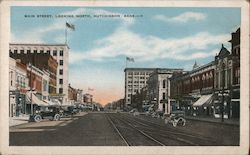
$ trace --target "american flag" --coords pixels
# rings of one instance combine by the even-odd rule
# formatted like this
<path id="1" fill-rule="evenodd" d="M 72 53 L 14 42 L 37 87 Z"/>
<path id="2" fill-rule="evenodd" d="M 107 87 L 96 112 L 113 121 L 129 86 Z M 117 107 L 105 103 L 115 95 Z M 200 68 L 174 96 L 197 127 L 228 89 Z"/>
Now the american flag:
<path id="1" fill-rule="evenodd" d="M 126 60 L 132 62 L 136 61 L 133 59 L 135 58 L 130 57 L 126 57 Z"/>

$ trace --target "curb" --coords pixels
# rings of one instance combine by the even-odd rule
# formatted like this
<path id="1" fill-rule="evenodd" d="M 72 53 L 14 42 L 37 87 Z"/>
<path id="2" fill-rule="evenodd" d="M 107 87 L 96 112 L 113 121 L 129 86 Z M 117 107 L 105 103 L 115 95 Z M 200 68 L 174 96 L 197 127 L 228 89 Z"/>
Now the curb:
<path id="1" fill-rule="evenodd" d="M 209 121 L 211 120 L 205 120 L 190 118 L 186 118 L 184 119 L 190 120 L 204 122 L 214 123 L 218 124 L 231 126 L 235 126 L 239 127 L 240 124 L 231 123 L 223 122 L 211 121 L 213 120 Z"/>

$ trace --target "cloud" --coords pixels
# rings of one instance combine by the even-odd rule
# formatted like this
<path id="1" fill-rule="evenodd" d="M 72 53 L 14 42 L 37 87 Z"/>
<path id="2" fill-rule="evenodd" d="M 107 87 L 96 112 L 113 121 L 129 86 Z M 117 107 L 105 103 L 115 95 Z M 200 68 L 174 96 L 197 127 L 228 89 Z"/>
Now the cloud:
<path id="1" fill-rule="evenodd" d="M 160 59 L 188 60 L 205 58 L 216 55 L 215 54 L 217 50 L 217 53 L 219 49 L 215 49 L 211 51 L 206 50 L 211 46 L 217 45 L 223 43 L 224 43 L 230 39 L 230 34 L 211 34 L 207 32 L 201 32 L 194 35 L 181 38 L 161 38 L 154 36 L 142 36 L 136 33 L 132 32 L 127 29 L 122 29 L 122 30 L 118 28 L 114 33 L 106 37 L 96 41 L 95 42 L 94 48 L 88 51 L 80 51 L 72 51 L 70 57 L 70 63 L 75 63 L 81 60 L 88 60 L 101 61 L 120 56 L 125 56 L 134 57 L 138 61 L 146 61 Z"/>
<path id="2" fill-rule="evenodd" d="M 34 28 L 35 29 L 30 29 L 29 31 L 24 33 L 12 34 L 11 38 L 11 42 L 26 43 L 46 43 L 46 35 L 47 35 L 51 32 L 56 31 L 60 31 L 64 32 L 65 28 L 65 21 L 69 22 L 73 24 L 77 21 L 77 18 L 59 18 L 57 19 L 55 18 L 54 22 L 51 24 Z M 121 23 L 121 28 L 127 28 L 135 22 L 136 21 L 132 18 L 125 18 L 123 14 L 116 12 L 112 12 L 101 9 L 94 9 L 84 8 L 80 8 L 72 11 L 68 11 L 60 13 L 59 15 L 80 15 L 84 14 L 95 15 L 120 15 L 120 17 L 108 18 L 101 18 L 97 20 L 119 20 Z M 61 37 L 56 37 L 53 39 L 54 43 L 60 43 L 64 42 L 63 37 L 59 36 Z M 77 24 L 76 26 L 76 32 L 77 30 Z M 69 35 L 68 38 L 70 37 Z"/>
<path id="3" fill-rule="evenodd" d="M 163 15 L 156 15 L 154 18 L 154 19 L 169 23 L 186 23 L 193 20 L 195 21 L 199 21 L 204 20 L 206 19 L 206 15 L 202 13 L 192 12 L 186 12 L 184 13 L 183 13 L 179 15 L 174 17 L 170 17 Z"/>

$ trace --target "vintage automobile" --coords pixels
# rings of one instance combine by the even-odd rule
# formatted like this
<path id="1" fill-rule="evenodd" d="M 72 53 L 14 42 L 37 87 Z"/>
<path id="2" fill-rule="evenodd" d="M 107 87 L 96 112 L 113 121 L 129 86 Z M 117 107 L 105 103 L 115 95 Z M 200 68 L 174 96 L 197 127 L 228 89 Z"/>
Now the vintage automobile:
<path id="1" fill-rule="evenodd" d="M 71 117 L 75 114 L 79 112 L 79 111 L 76 107 L 72 106 L 61 106 L 60 109 L 60 116 L 63 117 Z"/>
<path id="2" fill-rule="evenodd" d="M 56 121 L 60 120 L 60 107 L 55 105 L 51 106 L 53 105 L 50 105 L 46 106 L 36 106 L 35 114 L 30 116 L 30 121 L 40 122 L 42 119 L 49 118 L 50 120 L 54 120 Z"/>
<path id="3" fill-rule="evenodd" d="M 165 123 L 167 124 L 171 124 L 175 127 L 179 125 L 181 126 L 185 126 L 186 122 L 185 116 L 185 112 L 180 110 L 176 111 L 174 111 L 169 115 L 165 115 Z"/>

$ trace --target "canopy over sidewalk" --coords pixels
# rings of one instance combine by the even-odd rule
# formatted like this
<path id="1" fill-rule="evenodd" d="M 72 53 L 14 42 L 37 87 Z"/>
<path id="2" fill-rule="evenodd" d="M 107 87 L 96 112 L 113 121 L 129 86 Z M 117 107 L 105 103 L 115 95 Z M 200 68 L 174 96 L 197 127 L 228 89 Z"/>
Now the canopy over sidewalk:
<path id="1" fill-rule="evenodd" d="M 49 104 L 39 99 L 33 92 L 31 93 L 31 91 L 28 91 L 26 94 L 27 97 L 30 102 L 31 100 L 31 95 L 32 93 L 32 104 L 36 104 L 40 106 L 45 106 L 49 105 Z"/>
<path id="2" fill-rule="evenodd" d="M 195 107 L 201 106 L 205 104 L 208 105 L 212 102 L 213 96 L 213 94 L 208 94 L 210 95 L 203 95 L 192 105 Z"/>

